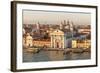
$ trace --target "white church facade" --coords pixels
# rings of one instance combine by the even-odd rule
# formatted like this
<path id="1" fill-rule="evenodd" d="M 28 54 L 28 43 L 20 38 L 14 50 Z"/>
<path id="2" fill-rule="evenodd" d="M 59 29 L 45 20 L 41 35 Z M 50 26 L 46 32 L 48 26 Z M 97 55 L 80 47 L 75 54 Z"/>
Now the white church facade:
<path id="1" fill-rule="evenodd" d="M 60 24 L 60 29 L 55 29 L 55 31 L 54 31 L 50 34 L 51 40 L 51 48 L 64 48 L 62 49 L 67 48 L 71 45 L 71 40 L 68 39 L 73 37 L 73 30 L 74 26 L 72 22 L 67 21 L 67 24 L 66 21 L 63 21 L 65 22 Z"/>
<path id="2" fill-rule="evenodd" d="M 55 30 L 55 31 L 50 34 L 51 38 L 51 48 L 62 48 L 63 49 L 68 47 L 68 43 L 67 36 L 71 34 L 65 33 L 62 31 L 58 29 Z"/>
<path id="3" fill-rule="evenodd" d="M 26 47 L 29 47 L 33 46 L 33 40 L 32 35 L 31 37 L 29 33 L 28 32 L 25 40 L 25 43 Z"/>

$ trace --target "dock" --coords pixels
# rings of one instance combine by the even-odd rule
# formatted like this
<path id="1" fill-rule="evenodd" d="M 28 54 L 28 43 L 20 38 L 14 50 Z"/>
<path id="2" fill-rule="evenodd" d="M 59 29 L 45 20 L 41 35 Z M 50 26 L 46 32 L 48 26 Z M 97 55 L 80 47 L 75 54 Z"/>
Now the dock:
<path id="1" fill-rule="evenodd" d="M 90 49 L 85 49 L 85 50 L 81 48 L 80 49 L 78 48 L 73 48 L 75 49 L 71 48 L 40 48 L 42 49 L 38 48 L 28 48 L 27 51 L 30 52 L 37 53 L 42 50 L 45 51 L 63 51 L 65 54 L 70 53 L 77 53 L 90 52 Z"/>
<path id="2" fill-rule="evenodd" d="M 88 49 L 76 48 L 72 49 L 74 48 L 64 48 L 66 49 L 58 48 L 44 48 L 41 50 L 48 51 L 64 51 L 64 53 L 68 53 L 72 52 L 73 53 L 81 53 L 86 52 L 90 52 L 90 49 Z"/>

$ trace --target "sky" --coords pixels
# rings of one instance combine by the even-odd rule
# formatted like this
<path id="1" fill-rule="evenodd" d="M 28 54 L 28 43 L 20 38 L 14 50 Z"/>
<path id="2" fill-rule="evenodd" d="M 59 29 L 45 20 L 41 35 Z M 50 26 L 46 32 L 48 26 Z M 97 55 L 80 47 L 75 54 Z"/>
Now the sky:
<path id="1" fill-rule="evenodd" d="M 35 24 L 39 22 L 39 23 L 44 24 L 59 24 L 65 20 L 68 21 L 68 20 L 73 22 L 73 23 L 77 25 L 77 24 L 80 25 L 90 25 L 91 23 L 91 14 L 89 13 L 84 13 L 74 12 L 76 13 L 72 12 L 62 12 L 58 11 L 60 12 L 56 11 L 58 12 L 50 11 L 37 11 L 27 10 L 23 10 L 23 24 Z"/>

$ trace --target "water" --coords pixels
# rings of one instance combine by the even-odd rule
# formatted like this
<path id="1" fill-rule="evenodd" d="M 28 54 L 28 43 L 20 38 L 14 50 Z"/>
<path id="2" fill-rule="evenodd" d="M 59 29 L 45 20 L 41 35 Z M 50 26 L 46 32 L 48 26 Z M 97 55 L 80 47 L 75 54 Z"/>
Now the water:
<path id="1" fill-rule="evenodd" d="M 90 59 L 91 58 L 91 54 L 89 52 L 77 53 L 72 53 L 64 54 L 64 52 L 62 51 L 40 51 L 39 53 L 35 53 L 34 55 L 34 53 L 30 53 L 25 50 L 27 49 L 24 49 L 23 54 L 23 62 L 37 62 L 50 61 L 60 61 L 67 60 L 65 61 L 70 60 L 79 60 Z"/>

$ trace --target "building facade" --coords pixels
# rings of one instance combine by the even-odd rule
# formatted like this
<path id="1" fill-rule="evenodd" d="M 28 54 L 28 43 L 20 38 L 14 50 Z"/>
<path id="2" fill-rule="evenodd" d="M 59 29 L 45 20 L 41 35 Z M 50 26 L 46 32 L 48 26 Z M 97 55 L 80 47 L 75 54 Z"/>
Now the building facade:
<path id="1" fill-rule="evenodd" d="M 29 47 L 33 46 L 33 40 L 32 35 L 31 37 L 29 33 L 28 32 L 25 40 L 25 43 L 26 47 Z"/>
<path id="2" fill-rule="evenodd" d="M 72 48 L 81 48 L 86 49 L 91 47 L 91 40 L 86 39 L 84 40 L 72 40 Z"/>
<path id="3" fill-rule="evenodd" d="M 66 34 L 62 31 L 58 29 L 56 30 L 50 34 L 51 38 L 51 48 L 66 48 L 67 47 Z"/>

